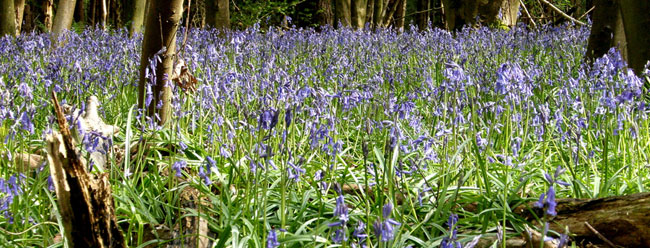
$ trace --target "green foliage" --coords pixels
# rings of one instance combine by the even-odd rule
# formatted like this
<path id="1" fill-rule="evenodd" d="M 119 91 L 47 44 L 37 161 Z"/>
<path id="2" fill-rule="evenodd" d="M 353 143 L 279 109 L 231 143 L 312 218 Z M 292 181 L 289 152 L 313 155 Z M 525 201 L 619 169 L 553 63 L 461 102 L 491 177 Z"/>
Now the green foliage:
<path id="1" fill-rule="evenodd" d="M 248 27 L 251 27 L 258 22 L 263 29 L 270 26 L 285 26 L 284 20 L 286 16 L 294 15 L 297 11 L 296 7 L 306 0 L 271 0 L 267 1 L 251 0 L 238 0 L 231 4 L 231 24 L 234 29 L 244 29 Z M 301 16 L 303 15 L 307 15 L 306 10 L 298 10 Z"/>

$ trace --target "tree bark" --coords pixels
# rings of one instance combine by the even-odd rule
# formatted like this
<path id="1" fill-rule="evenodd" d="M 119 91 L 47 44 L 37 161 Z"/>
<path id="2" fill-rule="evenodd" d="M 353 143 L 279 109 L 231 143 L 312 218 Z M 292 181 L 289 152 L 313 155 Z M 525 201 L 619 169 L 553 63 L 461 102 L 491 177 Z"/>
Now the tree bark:
<path id="1" fill-rule="evenodd" d="M 135 0 L 133 4 L 134 4 L 133 13 L 130 26 L 129 33 L 132 38 L 135 33 L 140 33 L 142 30 L 144 20 L 145 10 L 147 2 L 146 0 Z"/>
<path id="2" fill-rule="evenodd" d="M 206 8 L 206 20 L 207 24 L 217 29 L 230 29 L 230 17 L 229 4 L 229 0 L 208 0 L 205 2 Z"/>
<path id="3" fill-rule="evenodd" d="M 648 27 L 650 27 L 650 2 L 646 0 L 642 1 L 638 0 L 620 0 L 621 11 L 623 22 L 625 29 L 625 36 L 627 43 L 627 57 L 628 65 L 634 70 L 637 75 L 642 75 L 645 66 L 650 58 L 650 34 L 648 31 Z"/>
<path id="4" fill-rule="evenodd" d="M 334 14 L 332 11 L 332 4 L 331 0 L 318 0 L 317 6 L 318 10 L 315 16 L 316 18 L 316 24 L 317 22 L 320 27 L 328 25 L 331 26 L 335 25 L 334 24 Z"/>
<path id="5" fill-rule="evenodd" d="M 54 109 L 60 132 L 55 131 L 47 137 L 47 145 L 49 166 L 56 192 L 58 206 L 63 225 L 68 247 L 97 247 L 101 248 L 114 247 L 126 247 L 124 237 L 117 224 L 108 173 L 93 175 L 88 172 L 85 164 L 77 154 L 74 141 L 62 109 L 53 90 L 52 92 Z"/>
<path id="6" fill-rule="evenodd" d="M 592 62 L 597 58 L 601 57 L 608 52 L 611 47 L 617 46 L 623 58 L 627 58 L 627 47 L 626 36 L 619 4 L 619 0 L 595 0 L 595 8 L 593 12 L 593 20 L 586 53 L 585 58 L 586 62 Z"/>
<path id="7" fill-rule="evenodd" d="M 353 26 L 358 29 L 363 29 L 365 25 L 366 15 L 367 0 L 351 0 L 351 18 L 352 26 Z"/>
<path id="8" fill-rule="evenodd" d="M 591 231 L 585 223 L 589 223 L 597 231 L 616 245 L 626 247 L 650 247 L 650 213 L 650 193 L 646 192 L 624 196 L 620 196 L 594 199 L 557 199 L 557 216 L 550 221 L 550 229 L 561 233 L 567 227 L 571 234 L 571 238 L 579 243 L 588 244 L 600 244 L 604 242 Z M 515 208 L 514 212 L 532 222 L 537 218 L 527 209 L 532 209 L 536 216 L 543 216 L 542 210 L 534 207 L 530 204 Z"/>
<path id="9" fill-rule="evenodd" d="M 15 12 L 16 24 L 15 22 L 16 28 L 16 35 L 20 35 L 23 21 L 25 5 L 25 0 L 15 0 L 14 3 Z"/>
<path id="10" fill-rule="evenodd" d="M 85 8 L 84 0 L 77 0 L 75 7 L 74 20 L 77 22 L 83 23 L 85 24 L 86 23 L 86 19 Z"/>
<path id="11" fill-rule="evenodd" d="M 502 25 L 508 26 L 510 28 L 516 26 L 519 14 L 520 2 L 520 0 L 504 0 L 501 7 L 501 16 L 500 20 Z"/>
<path id="12" fill-rule="evenodd" d="M 400 1 L 394 14 L 394 27 L 398 29 L 399 30 L 404 30 L 405 16 L 406 14 L 407 0 L 400 0 Z"/>
<path id="13" fill-rule="evenodd" d="M 33 30 L 34 24 L 33 26 L 34 20 L 32 9 L 30 5 L 28 4 L 26 4 L 23 13 L 23 21 L 24 25 L 22 25 L 20 29 L 22 33 L 23 31 L 27 32 L 31 32 Z"/>
<path id="14" fill-rule="evenodd" d="M 342 27 L 350 27 L 351 25 L 351 12 L 350 8 L 351 2 L 350 0 L 335 0 L 336 6 L 336 24 L 339 28 Z"/>
<path id="15" fill-rule="evenodd" d="M 101 24 L 103 29 L 105 30 L 109 27 L 107 27 L 108 23 L 108 6 L 107 0 L 99 0 L 100 2 L 101 18 Z"/>
<path id="16" fill-rule="evenodd" d="M 426 11 L 430 8 L 429 4 L 429 0 L 417 0 L 417 4 L 416 11 L 417 11 L 416 18 L 416 24 L 419 30 L 421 30 L 421 31 L 426 29 L 428 24 L 428 14 Z"/>
<path id="17" fill-rule="evenodd" d="M 14 36 L 16 35 L 16 21 L 14 4 L 14 0 L 0 0 L 0 37 L 7 35 Z"/>
<path id="18" fill-rule="evenodd" d="M 374 29 L 380 28 L 382 26 L 384 19 L 384 13 L 385 5 L 387 0 L 375 0 L 374 4 L 373 17 L 373 25 Z"/>
<path id="19" fill-rule="evenodd" d="M 147 109 L 147 115 L 155 119 L 156 113 L 159 119 L 157 123 L 164 124 L 170 119 L 171 111 L 171 101 L 172 95 L 170 78 L 171 80 L 173 65 L 173 60 L 176 50 L 176 34 L 182 14 L 183 0 L 155 0 L 150 3 L 145 29 L 140 68 L 139 91 L 139 104 L 140 108 Z M 148 81 L 145 75 L 147 69 L 150 63 L 150 59 L 163 48 L 167 48 L 161 55 L 160 61 L 155 68 L 155 85 L 152 86 L 152 100 L 147 108 L 145 101 L 146 99 L 146 88 Z"/>
<path id="20" fill-rule="evenodd" d="M 374 6 L 375 0 L 367 0 L 366 15 L 366 23 L 368 23 L 372 25 L 374 22 Z"/>
<path id="21" fill-rule="evenodd" d="M 52 31 L 55 34 L 60 34 L 64 32 L 64 30 L 69 30 L 71 27 L 75 8 L 76 0 L 60 0 L 57 8 L 56 17 L 55 15 Z"/>
<path id="22" fill-rule="evenodd" d="M 475 26 L 481 23 L 486 24 L 491 24 L 495 23 L 499 20 L 504 24 L 510 26 L 514 26 L 516 22 L 519 5 L 519 0 L 491 0 L 487 1 L 471 0 L 464 1 L 460 0 L 443 0 L 444 11 L 445 15 L 446 26 L 448 30 L 457 30 L 466 25 L 471 26 Z M 502 15 L 502 19 L 497 18 L 500 11 Z"/>
<path id="23" fill-rule="evenodd" d="M 44 0 L 43 5 L 44 17 L 44 21 L 43 23 L 45 28 L 44 32 L 48 32 L 52 30 L 52 26 L 54 13 L 53 12 L 53 0 Z"/>

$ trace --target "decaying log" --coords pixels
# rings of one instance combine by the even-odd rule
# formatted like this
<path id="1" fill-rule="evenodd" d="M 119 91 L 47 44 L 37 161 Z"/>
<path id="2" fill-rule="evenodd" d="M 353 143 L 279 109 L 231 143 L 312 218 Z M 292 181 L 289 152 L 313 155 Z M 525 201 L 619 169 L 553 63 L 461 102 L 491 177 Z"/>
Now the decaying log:
<path id="1" fill-rule="evenodd" d="M 75 149 L 75 145 L 62 110 L 55 93 L 52 92 L 53 102 L 60 133 L 55 131 L 47 137 L 48 159 L 58 201 L 59 210 L 63 223 L 66 240 L 69 247 L 126 247 L 122 233 L 117 224 L 111 191 L 107 172 L 98 176 L 89 174 L 86 169 Z"/>
<path id="2" fill-rule="evenodd" d="M 588 223 L 601 235 L 615 245 L 626 247 L 650 247 L 650 192 L 629 195 L 592 199 L 558 199 L 556 208 L 557 214 L 550 222 L 550 229 L 555 231 L 562 232 L 567 228 L 571 234 L 571 239 L 580 244 L 592 243 L 597 246 L 606 247 L 605 241 L 589 228 Z M 533 208 L 531 204 L 524 206 L 519 206 L 514 212 L 532 222 L 536 220 L 535 215 L 543 216 L 542 209 Z"/>

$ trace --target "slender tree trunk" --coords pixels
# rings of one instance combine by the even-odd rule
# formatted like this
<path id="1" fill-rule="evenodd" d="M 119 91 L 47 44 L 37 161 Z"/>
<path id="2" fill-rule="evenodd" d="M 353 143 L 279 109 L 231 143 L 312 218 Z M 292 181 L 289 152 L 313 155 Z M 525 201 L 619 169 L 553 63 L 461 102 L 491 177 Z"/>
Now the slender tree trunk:
<path id="1" fill-rule="evenodd" d="M 350 8 L 351 2 L 350 0 L 335 0 L 336 6 L 336 24 L 339 28 L 343 26 L 344 27 L 350 27 L 351 25 L 351 12 Z"/>
<path id="2" fill-rule="evenodd" d="M 135 0 L 133 4 L 134 4 L 133 14 L 129 31 L 129 33 L 132 38 L 135 33 L 140 33 L 142 30 L 144 19 L 146 5 L 147 1 L 145 0 Z"/>
<path id="3" fill-rule="evenodd" d="M 89 20 L 90 24 L 94 30 L 96 23 L 96 14 L 97 4 L 97 0 L 90 0 L 90 4 L 89 9 L 90 13 Z"/>
<path id="4" fill-rule="evenodd" d="M 86 19 L 85 8 L 84 0 L 77 0 L 75 7 L 74 19 L 77 23 L 78 22 L 85 24 L 86 23 Z"/>
<path id="5" fill-rule="evenodd" d="M 155 118 L 156 114 L 160 118 L 157 123 L 164 124 L 170 119 L 171 111 L 171 104 L 172 93 L 169 80 L 172 74 L 173 60 L 176 50 L 176 34 L 182 14 L 183 0 L 155 0 L 150 2 L 149 11 L 147 17 L 142 48 L 139 85 L 139 106 L 144 109 L 146 108 L 148 116 Z M 147 96 L 146 87 L 148 82 L 145 76 L 150 60 L 157 53 L 164 47 L 166 48 L 165 52 L 161 54 L 161 60 L 157 64 L 155 71 L 156 79 L 155 84 L 152 88 L 152 100 L 147 108 L 145 100 Z"/>
<path id="6" fill-rule="evenodd" d="M 366 11 L 367 4 L 367 0 L 351 0 L 352 7 L 351 10 L 351 16 L 352 26 L 353 26 L 358 29 L 363 29 L 365 25 L 366 16 L 367 10 Z"/>
<path id="7" fill-rule="evenodd" d="M 416 11 L 418 12 L 416 15 L 416 26 L 417 24 L 419 30 L 424 30 L 427 28 L 428 22 L 428 13 L 424 11 L 426 11 L 430 8 L 429 4 L 429 0 L 417 0 L 417 6 Z"/>
<path id="8" fill-rule="evenodd" d="M 374 22 L 374 6 L 375 0 L 367 0 L 366 15 L 366 23 L 369 23 L 371 27 Z"/>
<path id="9" fill-rule="evenodd" d="M 14 0 L 0 0 L 0 37 L 7 35 L 14 36 L 16 35 L 16 21 L 14 4 Z"/>
<path id="10" fill-rule="evenodd" d="M 25 0 L 15 0 L 14 2 L 15 14 L 16 24 L 15 22 L 16 28 L 16 35 L 20 35 L 23 21 L 25 5 Z"/>
<path id="11" fill-rule="evenodd" d="M 404 30 L 405 17 L 407 4 L 408 0 L 400 0 L 400 4 L 398 4 L 396 11 L 394 15 L 394 27 L 398 29 L 399 30 Z"/>
<path id="12" fill-rule="evenodd" d="M 107 24 L 108 14 L 108 8 L 107 1 L 109 0 L 100 0 L 101 4 L 100 3 L 101 15 L 101 24 L 103 29 L 105 30 L 109 27 L 107 27 L 108 23 Z"/>
<path id="13" fill-rule="evenodd" d="M 60 0 L 57 8 L 56 17 L 55 15 L 52 31 L 55 34 L 60 34 L 64 32 L 64 30 L 69 30 L 71 27 L 73 19 L 76 1 L 77 0 Z"/>
<path id="14" fill-rule="evenodd" d="M 323 26 L 327 25 L 332 26 L 334 25 L 334 14 L 332 11 L 332 1 L 330 0 L 318 0 L 318 10 L 315 16 L 316 18 L 316 23 L 320 24 L 319 25 L 319 26 Z"/>
<path id="15" fill-rule="evenodd" d="M 45 27 L 47 33 L 48 32 L 52 30 L 52 26 L 54 17 L 53 8 L 53 0 L 45 0 L 43 3 L 44 18 L 44 22 L 43 23 Z"/>
<path id="16" fill-rule="evenodd" d="M 21 26 L 21 32 L 30 32 L 33 30 L 34 24 L 33 26 L 34 19 L 33 17 L 31 5 L 27 4 L 26 3 L 23 13 L 23 21 L 24 25 Z"/>
<path id="17" fill-rule="evenodd" d="M 621 11 L 623 22 L 625 29 L 625 35 L 627 43 L 628 54 L 627 59 L 629 66 L 634 70 L 637 75 L 641 75 L 645 66 L 650 58 L 650 32 L 648 32 L 648 27 L 650 27 L 650 2 L 646 0 L 620 0 Z"/>
<path id="18" fill-rule="evenodd" d="M 217 29 L 230 29 L 230 17 L 229 4 L 229 0 L 208 0 L 205 2 L 206 8 L 206 20 L 207 24 Z"/>
<path id="19" fill-rule="evenodd" d="M 585 57 L 586 61 L 591 62 L 607 53 L 611 47 L 617 46 L 623 57 L 627 59 L 628 50 L 627 48 L 626 35 L 624 27 L 619 4 L 619 0 L 596 0 L 595 2 L 596 6 L 593 12 L 591 32 L 588 41 L 587 51 Z"/>
<path id="20" fill-rule="evenodd" d="M 374 4 L 373 17 L 373 27 L 376 29 L 382 26 L 382 23 L 384 19 L 384 12 L 385 4 L 387 0 L 375 0 Z"/>

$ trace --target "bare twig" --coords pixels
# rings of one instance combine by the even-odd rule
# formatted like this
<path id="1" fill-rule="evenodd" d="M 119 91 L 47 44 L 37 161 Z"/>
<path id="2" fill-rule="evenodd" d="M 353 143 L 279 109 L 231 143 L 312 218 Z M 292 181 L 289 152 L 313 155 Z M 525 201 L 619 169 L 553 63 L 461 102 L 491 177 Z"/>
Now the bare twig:
<path id="1" fill-rule="evenodd" d="M 586 12 L 577 19 L 581 19 L 585 17 L 592 11 L 595 9 L 595 6 L 591 8 Z"/>
<path id="2" fill-rule="evenodd" d="M 546 4 L 552 9 L 559 14 L 568 19 L 576 23 L 585 26 L 583 25 L 587 25 L 585 23 L 578 20 L 577 20 L 569 15 L 568 15 L 558 8 L 546 0 L 539 0 L 542 2 Z"/>
<path id="3" fill-rule="evenodd" d="M 613 248 L 617 248 L 619 246 L 617 246 L 601 234 L 587 222 L 584 222 L 585 226 L 590 230 L 599 238 L 603 241 L 609 246 Z"/>
<path id="4" fill-rule="evenodd" d="M 526 15 L 530 20 L 533 27 L 533 28 L 537 28 L 535 27 L 537 26 L 534 20 L 530 14 L 523 0 L 519 0 L 523 10 Z"/>

